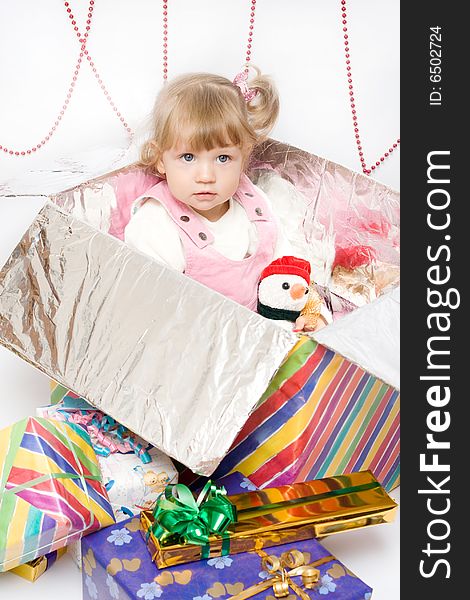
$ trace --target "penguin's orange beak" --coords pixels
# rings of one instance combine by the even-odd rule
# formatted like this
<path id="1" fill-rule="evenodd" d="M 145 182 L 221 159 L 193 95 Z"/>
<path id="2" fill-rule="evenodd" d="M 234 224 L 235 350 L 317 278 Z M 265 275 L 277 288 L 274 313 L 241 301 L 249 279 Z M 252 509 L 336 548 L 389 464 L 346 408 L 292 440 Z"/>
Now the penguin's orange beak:
<path id="1" fill-rule="evenodd" d="M 304 296 L 307 288 L 303 285 L 298 283 L 293 285 L 290 289 L 290 294 L 292 299 L 294 300 L 298 300 Z"/>

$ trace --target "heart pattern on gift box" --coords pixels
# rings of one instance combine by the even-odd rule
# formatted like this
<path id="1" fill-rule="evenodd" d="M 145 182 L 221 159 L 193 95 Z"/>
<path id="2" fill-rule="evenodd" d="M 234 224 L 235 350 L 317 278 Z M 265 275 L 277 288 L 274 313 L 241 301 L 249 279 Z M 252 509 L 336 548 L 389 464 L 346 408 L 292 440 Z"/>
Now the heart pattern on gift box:
<path id="1" fill-rule="evenodd" d="M 340 564 L 336 563 L 331 567 L 331 568 L 327 570 L 327 572 L 333 579 L 337 579 L 346 575 L 346 570 Z"/>
<path id="2" fill-rule="evenodd" d="M 192 575 L 192 571 L 188 569 L 181 571 L 165 571 L 158 576 L 154 578 L 154 581 L 160 585 L 163 586 L 169 585 L 176 582 L 181 585 L 186 585 L 191 581 Z"/>
<path id="3" fill-rule="evenodd" d="M 225 584 L 226 589 L 229 594 L 234 595 L 238 594 L 242 592 L 244 588 L 244 584 L 242 582 L 238 582 L 234 584 L 227 583 L 226 586 Z"/>
<path id="4" fill-rule="evenodd" d="M 141 559 L 137 558 L 130 559 L 125 559 L 121 560 L 116 558 L 112 558 L 107 567 L 106 570 L 112 577 L 117 573 L 123 570 L 131 572 L 135 572 L 140 568 L 141 564 Z"/>
<path id="5" fill-rule="evenodd" d="M 213 597 L 213 598 L 217 598 L 226 594 L 225 586 L 220 582 L 215 582 L 213 586 L 207 590 L 207 593 Z"/>
<path id="6" fill-rule="evenodd" d="M 130 560 L 126 559 L 123 559 L 122 562 L 124 570 L 131 572 L 135 572 L 136 571 L 140 568 L 141 564 L 141 559 L 137 558 L 135 558 Z"/>
<path id="7" fill-rule="evenodd" d="M 92 572 L 96 567 L 96 563 L 95 559 L 94 554 L 91 548 L 89 548 L 87 552 L 82 558 L 82 560 L 83 568 L 86 574 L 91 577 L 92 576 Z"/>
<path id="8" fill-rule="evenodd" d="M 225 595 L 226 594 L 234 595 L 238 594 L 242 592 L 244 588 L 244 584 L 242 582 L 238 582 L 233 584 L 228 583 L 224 584 L 220 582 L 215 582 L 213 586 L 207 590 L 207 594 L 208 594 L 214 598 L 217 598 Z"/>
<path id="9" fill-rule="evenodd" d="M 107 572 L 112 576 L 114 576 L 118 571 L 119 573 L 122 569 L 122 564 L 120 560 L 116 558 L 112 558 L 106 569 Z"/>
<path id="10" fill-rule="evenodd" d="M 126 528 L 130 531 L 133 532 L 140 531 L 141 527 L 139 518 L 134 518 L 136 519 L 133 519 L 126 524 Z"/>
<path id="11" fill-rule="evenodd" d="M 153 579 L 155 582 L 162 586 L 170 585 L 170 584 L 174 583 L 174 578 L 172 573 L 168 571 L 165 571 Z"/>

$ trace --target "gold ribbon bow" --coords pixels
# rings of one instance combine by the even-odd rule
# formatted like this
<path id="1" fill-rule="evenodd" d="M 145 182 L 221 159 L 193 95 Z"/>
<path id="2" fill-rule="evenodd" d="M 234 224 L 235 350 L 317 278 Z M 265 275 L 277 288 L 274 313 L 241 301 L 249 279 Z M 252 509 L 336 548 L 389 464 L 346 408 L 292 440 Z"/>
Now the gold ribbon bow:
<path id="1" fill-rule="evenodd" d="M 304 588 L 309 589 L 313 589 L 319 580 L 320 572 L 316 567 L 333 559 L 333 556 L 326 556 L 312 563 L 306 564 L 303 553 L 295 549 L 284 553 L 279 557 L 273 555 L 269 555 L 262 551 L 257 551 L 261 558 L 261 566 L 271 577 L 248 588 L 236 595 L 229 598 L 228 600 L 244 600 L 253 596 L 271 587 L 276 598 L 283 598 L 288 596 L 291 590 L 299 597 L 303 600 L 311 600 L 310 596 L 298 585 L 292 579 L 292 577 L 301 576 Z"/>

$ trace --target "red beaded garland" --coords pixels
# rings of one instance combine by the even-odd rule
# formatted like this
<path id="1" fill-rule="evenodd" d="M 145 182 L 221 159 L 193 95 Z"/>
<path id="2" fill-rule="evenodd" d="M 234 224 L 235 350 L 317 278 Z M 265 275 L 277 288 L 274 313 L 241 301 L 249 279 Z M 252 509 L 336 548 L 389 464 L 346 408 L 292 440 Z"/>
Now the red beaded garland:
<path id="1" fill-rule="evenodd" d="M 386 157 L 387 159 L 393 151 L 397 147 L 400 142 L 399 137 L 389 150 L 382 155 L 377 161 L 368 168 L 362 150 L 362 144 L 360 138 L 357 112 L 355 109 L 355 104 L 353 83 L 352 79 L 349 42 L 348 34 L 344 33 L 345 45 L 346 70 L 351 110 L 355 135 L 359 157 L 364 175 L 368 175 L 383 163 Z M 348 32 L 347 25 L 346 0 L 341 0 L 341 12 L 343 28 L 343 32 Z"/>
<path id="2" fill-rule="evenodd" d="M 163 0 L 163 45 L 163 66 L 162 71 L 163 83 L 166 83 L 168 76 L 168 53 L 167 49 L 168 47 L 167 43 L 168 39 L 168 0 Z M 250 13 L 248 37 L 245 55 L 245 71 L 248 72 L 248 65 L 251 59 L 252 49 L 253 33 L 255 20 L 256 0 L 249 0 L 251 4 Z"/>
<path id="3" fill-rule="evenodd" d="M 67 91 L 63 104 L 54 122 L 48 133 L 39 143 L 24 151 L 18 151 L 12 150 L 4 146 L 0 146 L 0 151 L 2 148 L 4 152 L 16 156 L 25 156 L 37 151 L 47 143 L 55 132 L 61 121 L 70 103 L 71 98 L 74 91 L 84 56 L 86 56 L 93 73 L 100 87 L 109 103 L 116 113 L 117 109 L 106 87 L 103 82 L 93 61 L 87 50 L 86 45 L 91 27 L 91 23 L 95 1 L 90 0 L 88 8 L 85 33 L 81 34 L 76 24 L 76 20 L 71 10 L 69 2 L 64 2 L 71 24 L 81 45 L 79 55 L 74 70 L 72 79 Z M 133 132 L 121 114 L 117 112 L 117 116 L 131 138 L 133 137 Z"/>
<path id="4" fill-rule="evenodd" d="M 253 34 L 255 18 L 256 0 L 251 0 L 250 18 L 250 22 L 248 36 L 247 46 L 245 60 L 246 65 L 250 62 L 251 58 L 251 47 L 252 47 L 251 43 L 253 39 Z M 246 66 L 244 71 L 248 72 L 248 65 Z"/>
<path id="5" fill-rule="evenodd" d="M 69 2 L 64 2 L 71 24 L 81 45 L 79 55 L 74 69 L 74 73 L 61 109 L 47 135 L 36 145 L 24 151 L 16 151 L 0 145 L 0 150 L 15 156 L 25 156 L 37 151 L 48 142 L 57 129 L 70 103 L 76 84 L 82 63 L 85 56 L 96 80 L 112 109 L 132 139 L 133 131 L 117 108 L 98 71 L 86 47 L 91 25 L 95 0 L 90 0 L 87 15 L 85 33 L 81 35 L 71 8 Z M 166 82 L 168 71 L 168 0 L 163 0 L 163 81 Z M 246 65 L 250 62 L 252 50 L 253 33 L 255 20 L 256 0 L 250 0 L 251 4 L 250 10 L 249 29 L 245 60 Z M 248 65 L 245 70 L 248 71 Z"/>
<path id="6" fill-rule="evenodd" d="M 168 66 L 168 53 L 167 49 L 168 31 L 168 20 L 167 16 L 168 14 L 167 10 L 168 6 L 166 0 L 163 0 L 163 80 L 164 84 L 167 80 Z"/>

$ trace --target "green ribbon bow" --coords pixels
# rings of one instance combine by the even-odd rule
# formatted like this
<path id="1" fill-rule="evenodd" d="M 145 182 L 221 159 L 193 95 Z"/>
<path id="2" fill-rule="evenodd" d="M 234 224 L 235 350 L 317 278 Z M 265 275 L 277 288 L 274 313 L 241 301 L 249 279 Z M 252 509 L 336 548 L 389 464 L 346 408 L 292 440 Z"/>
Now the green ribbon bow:
<path id="1" fill-rule="evenodd" d="M 207 558 L 209 554 L 209 535 L 222 535 L 222 555 L 229 554 L 229 537 L 226 532 L 229 526 L 237 521 L 236 507 L 227 499 L 225 487 L 214 485 L 210 479 L 204 487 L 196 500 L 188 487 L 182 484 L 168 485 L 158 498 L 154 510 L 154 522 L 148 532 L 153 534 L 162 545 L 185 543 L 197 544 L 203 546 L 202 558 Z"/>

